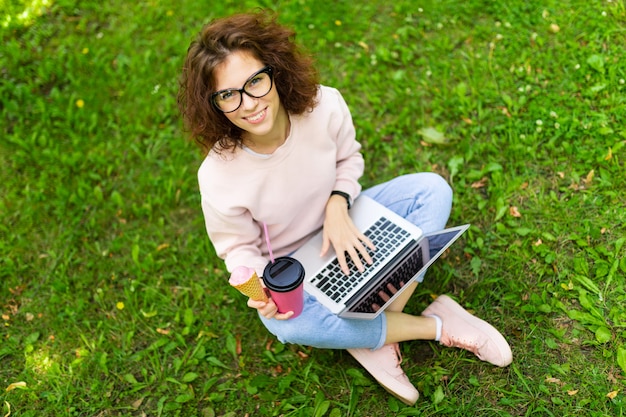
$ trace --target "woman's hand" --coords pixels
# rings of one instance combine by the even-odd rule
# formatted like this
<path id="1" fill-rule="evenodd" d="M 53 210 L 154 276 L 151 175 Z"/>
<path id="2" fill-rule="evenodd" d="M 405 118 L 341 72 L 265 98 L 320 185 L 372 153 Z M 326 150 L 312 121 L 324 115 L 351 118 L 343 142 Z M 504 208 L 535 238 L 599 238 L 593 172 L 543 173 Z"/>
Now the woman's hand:
<path id="1" fill-rule="evenodd" d="M 260 301 L 249 298 L 247 304 L 249 307 L 257 309 L 262 316 L 268 319 L 273 318 L 279 320 L 285 320 L 291 318 L 295 312 L 291 311 L 284 313 L 278 313 L 278 309 L 274 301 L 270 298 L 268 302 Z"/>
<path id="2" fill-rule="evenodd" d="M 367 250 L 366 246 L 372 250 L 376 249 L 371 241 L 356 228 L 349 215 L 346 200 L 341 195 L 332 195 L 329 199 L 326 208 L 326 214 L 323 227 L 323 242 L 320 256 L 324 256 L 332 245 L 336 253 L 340 267 L 344 274 L 349 275 L 349 269 L 347 264 L 346 253 L 350 256 L 354 264 L 360 272 L 364 271 L 364 267 L 361 256 L 367 264 L 372 264 L 372 259 Z"/>

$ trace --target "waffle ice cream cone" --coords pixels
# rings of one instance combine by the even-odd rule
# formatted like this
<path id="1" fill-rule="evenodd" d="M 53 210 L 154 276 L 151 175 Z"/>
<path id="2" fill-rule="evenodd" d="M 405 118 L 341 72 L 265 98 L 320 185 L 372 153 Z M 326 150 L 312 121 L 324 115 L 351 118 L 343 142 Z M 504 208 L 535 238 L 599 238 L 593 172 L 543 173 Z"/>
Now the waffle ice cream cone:
<path id="1" fill-rule="evenodd" d="M 229 284 L 238 290 L 243 294 L 257 301 L 261 301 L 268 302 L 269 300 L 261 284 L 259 277 L 253 269 L 241 266 L 233 271 L 229 280 Z"/>

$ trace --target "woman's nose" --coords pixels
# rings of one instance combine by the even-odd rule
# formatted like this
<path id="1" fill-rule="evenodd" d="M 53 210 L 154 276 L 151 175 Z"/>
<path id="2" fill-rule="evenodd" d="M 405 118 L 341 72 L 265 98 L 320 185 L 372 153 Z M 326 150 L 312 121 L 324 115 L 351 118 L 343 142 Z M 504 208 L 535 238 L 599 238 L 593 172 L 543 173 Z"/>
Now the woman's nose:
<path id="1" fill-rule="evenodd" d="M 255 98 L 244 93 L 243 95 L 242 93 L 242 107 L 245 109 L 250 109 L 255 108 L 258 102 L 258 98 Z"/>

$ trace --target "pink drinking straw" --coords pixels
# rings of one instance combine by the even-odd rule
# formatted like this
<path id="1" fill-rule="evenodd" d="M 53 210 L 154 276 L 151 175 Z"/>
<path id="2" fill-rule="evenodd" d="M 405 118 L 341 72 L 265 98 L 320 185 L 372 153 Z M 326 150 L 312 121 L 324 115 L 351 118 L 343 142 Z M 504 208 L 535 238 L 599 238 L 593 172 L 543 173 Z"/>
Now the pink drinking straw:
<path id="1" fill-rule="evenodd" d="M 266 242 L 269 252 L 271 263 L 274 263 L 274 258 L 270 242 L 269 235 L 266 223 L 264 221 L 263 223 L 264 231 Z"/>

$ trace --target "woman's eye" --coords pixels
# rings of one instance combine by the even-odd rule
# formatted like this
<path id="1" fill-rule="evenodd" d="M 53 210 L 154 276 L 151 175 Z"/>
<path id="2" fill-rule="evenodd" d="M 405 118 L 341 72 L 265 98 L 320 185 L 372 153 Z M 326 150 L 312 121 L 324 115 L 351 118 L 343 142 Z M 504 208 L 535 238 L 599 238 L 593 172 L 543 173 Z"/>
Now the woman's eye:
<path id="1" fill-rule="evenodd" d="M 252 86 L 256 85 L 257 84 L 261 81 L 260 77 L 256 77 L 251 80 L 250 79 L 249 85 Z"/>
<path id="2" fill-rule="evenodd" d="M 225 92 L 221 92 L 218 96 L 221 101 L 225 101 L 231 99 L 234 95 L 232 91 L 223 91 Z"/>

